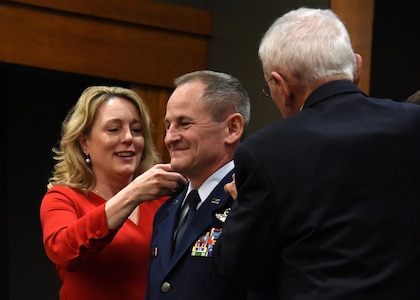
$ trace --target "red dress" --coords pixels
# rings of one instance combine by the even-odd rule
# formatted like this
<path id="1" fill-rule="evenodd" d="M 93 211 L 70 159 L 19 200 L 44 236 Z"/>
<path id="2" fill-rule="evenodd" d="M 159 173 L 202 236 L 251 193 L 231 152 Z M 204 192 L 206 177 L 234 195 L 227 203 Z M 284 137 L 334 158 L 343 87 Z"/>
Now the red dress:
<path id="1" fill-rule="evenodd" d="M 44 247 L 47 255 L 57 268 L 58 275 L 62 283 L 60 290 L 60 300 L 90 300 L 94 299 L 107 300 L 123 299 L 128 300 L 134 299 L 139 300 L 143 299 L 145 294 L 150 241 L 152 233 L 152 224 L 154 215 L 159 206 L 168 198 L 166 197 L 140 204 L 139 211 L 139 225 L 134 224 L 131 220 L 127 220 L 122 227 L 116 230 L 108 229 L 105 216 L 105 200 L 93 193 L 84 194 L 68 187 L 56 186 L 47 191 L 41 203 L 40 212 L 40 217 L 43 234 Z"/>

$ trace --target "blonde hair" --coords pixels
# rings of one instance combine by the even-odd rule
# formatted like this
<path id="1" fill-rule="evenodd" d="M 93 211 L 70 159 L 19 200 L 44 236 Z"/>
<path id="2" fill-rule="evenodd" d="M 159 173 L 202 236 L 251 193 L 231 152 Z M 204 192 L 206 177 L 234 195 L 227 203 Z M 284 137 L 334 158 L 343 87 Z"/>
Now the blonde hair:
<path id="1" fill-rule="evenodd" d="M 90 167 L 85 160 L 85 156 L 78 139 L 83 134 L 88 134 L 92 127 L 99 106 L 105 101 L 113 97 L 119 97 L 127 100 L 134 104 L 139 113 L 142 125 L 145 144 L 141 160 L 139 165 L 134 175 L 134 178 L 160 161 L 152 137 L 152 133 L 154 129 L 150 116 L 149 110 L 139 95 L 131 89 L 113 86 L 92 86 L 85 89 L 79 98 L 76 104 L 71 108 L 62 124 L 61 133 L 61 139 L 58 147 L 53 147 L 54 159 L 57 161 L 54 167 L 53 175 L 49 178 L 47 188 L 49 189 L 56 185 L 63 185 L 82 190 L 90 190 L 95 186 L 96 180 Z"/>
<path id="2" fill-rule="evenodd" d="M 410 95 L 405 101 L 406 102 L 418 104 L 420 104 L 420 90 L 417 90 L 414 94 Z"/>

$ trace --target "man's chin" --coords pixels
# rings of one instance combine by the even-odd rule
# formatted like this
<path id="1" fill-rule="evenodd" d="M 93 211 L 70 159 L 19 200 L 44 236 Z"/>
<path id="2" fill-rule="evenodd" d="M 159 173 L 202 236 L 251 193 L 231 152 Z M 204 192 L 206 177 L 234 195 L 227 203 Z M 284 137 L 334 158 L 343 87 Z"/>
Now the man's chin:
<path id="1" fill-rule="evenodd" d="M 171 163 L 171 167 L 175 170 L 174 171 L 182 173 L 182 171 L 185 167 L 185 164 L 181 159 L 177 158 L 171 158 L 170 165 Z"/>

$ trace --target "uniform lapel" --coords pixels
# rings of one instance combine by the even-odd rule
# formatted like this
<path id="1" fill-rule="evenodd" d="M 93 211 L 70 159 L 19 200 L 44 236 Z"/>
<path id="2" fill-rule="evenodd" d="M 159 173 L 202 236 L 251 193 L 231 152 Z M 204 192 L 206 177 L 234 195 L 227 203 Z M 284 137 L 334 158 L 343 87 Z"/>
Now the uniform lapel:
<path id="1" fill-rule="evenodd" d="M 191 251 L 192 245 L 200 236 L 205 234 L 205 231 L 209 229 L 210 225 L 212 225 L 215 212 L 226 205 L 226 203 L 230 197 L 224 190 L 224 185 L 232 180 L 233 169 L 215 188 L 197 211 L 194 216 L 187 231 L 184 234 L 177 248 L 174 252 L 170 263 L 172 268 L 177 262 L 184 255 L 186 251 Z"/>
<path id="2" fill-rule="evenodd" d="M 167 266 L 172 257 L 173 247 L 173 237 L 174 231 L 177 227 L 178 213 L 179 215 L 181 205 L 186 193 L 186 189 L 174 198 L 170 200 L 173 203 L 167 208 L 168 216 L 161 221 L 158 226 L 158 230 L 160 238 L 159 245 L 159 254 L 158 254 L 161 258 L 163 265 Z M 167 229 L 170 228 L 170 230 Z"/>

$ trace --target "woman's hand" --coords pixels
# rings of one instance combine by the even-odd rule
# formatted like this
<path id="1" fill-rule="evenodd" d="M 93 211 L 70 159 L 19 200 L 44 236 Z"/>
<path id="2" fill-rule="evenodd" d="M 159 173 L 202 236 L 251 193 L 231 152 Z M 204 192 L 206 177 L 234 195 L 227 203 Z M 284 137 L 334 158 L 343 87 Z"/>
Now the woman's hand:
<path id="1" fill-rule="evenodd" d="M 164 196 L 169 196 L 180 192 L 189 181 L 179 173 L 173 170 L 170 164 L 157 164 L 137 177 L 130 184 L 130 189 L 137 195 L 137 199 L 141 200 L 140 202 L 151 200 Z"/>
<path id="2" fill-rule="evenodd" d="M 150 201 L 165 196 L 169 196 L 177 193 L 183 189 L 188 181 L 185 177 L 172 169 L 170 164 L 157 164 L 137 177 L 123 189 L 106 202 L 105 207 L 105 211 L 107 219 L 108 228 L 119 228 L 141 202 Z"/>

